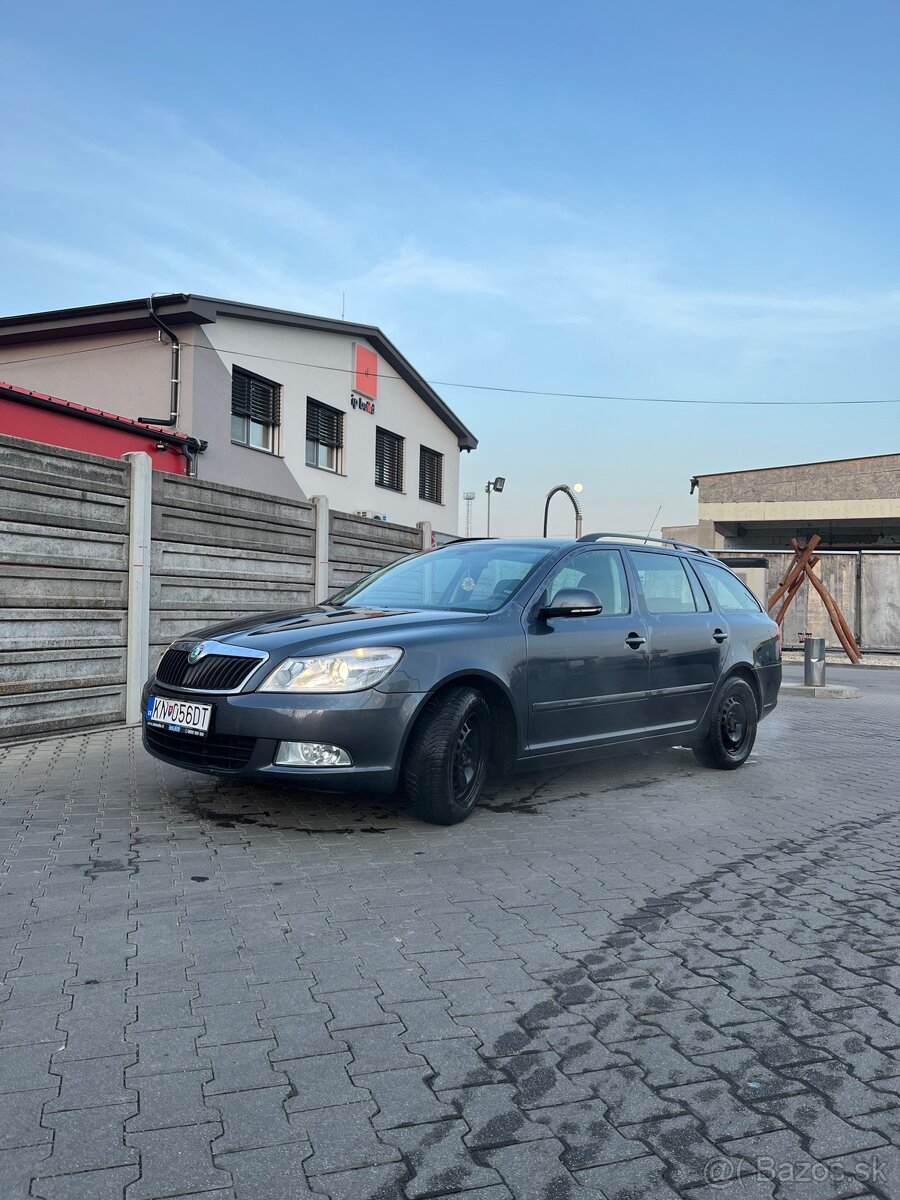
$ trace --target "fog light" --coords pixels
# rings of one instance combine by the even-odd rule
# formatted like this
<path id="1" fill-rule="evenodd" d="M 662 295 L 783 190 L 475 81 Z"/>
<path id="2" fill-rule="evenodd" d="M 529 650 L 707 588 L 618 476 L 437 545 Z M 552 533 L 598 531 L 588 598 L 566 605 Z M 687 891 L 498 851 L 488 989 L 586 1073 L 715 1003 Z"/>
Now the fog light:
<path id="1" fill-rule="evenodd" d="M 275 764 L 298 767 L 328 767 L 351 766 L 352 762 L 347 752 L 340 747 L 331 744 L 283 741 L 279 745 L 275 759 Z"/>

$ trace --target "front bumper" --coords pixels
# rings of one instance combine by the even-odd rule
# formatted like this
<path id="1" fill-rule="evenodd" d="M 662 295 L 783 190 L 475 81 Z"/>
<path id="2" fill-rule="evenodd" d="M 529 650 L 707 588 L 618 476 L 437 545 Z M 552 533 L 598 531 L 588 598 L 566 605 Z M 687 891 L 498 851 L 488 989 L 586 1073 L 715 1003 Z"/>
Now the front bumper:
<path id="1" fill-rule="evenodd" d="M 396 787 L 406 737 L 424 699 L 424 694 L 380 692 L 377 688 L 352 693 L 301 697 L 268 693 L 190 695 L 192 701 L 214 706 L 207 738 L 161 731 L 142 722 L 144 749 L 161 760 L 186 769 L 222 776 L 290 781 L 308 789 L 340 791 L 351 790 L 391 791 Z M 312 768 L 275 765 L 274 758 L 279 741 L 325 742 L 343 747 L 351 755 L 352 767 Z M 184 700 L 184 694 L 151 680 L 143 689 L 142 708 L 145 712 L 149 694 Z"/>

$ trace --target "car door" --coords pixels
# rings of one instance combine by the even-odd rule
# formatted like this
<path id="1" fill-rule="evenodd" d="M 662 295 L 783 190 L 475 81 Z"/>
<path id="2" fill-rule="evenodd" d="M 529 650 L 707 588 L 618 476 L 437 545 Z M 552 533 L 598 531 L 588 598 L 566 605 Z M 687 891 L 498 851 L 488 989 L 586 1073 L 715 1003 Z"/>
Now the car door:
<path id="1" fill-rule="evenodd" d="M 575 551 L 557 565 L 549 579 L 535 593 L 525 612 L 529 712 L 528 725 L 529 749 L 538 753 L 588 746 L 639 734 L 645 728 L 648 694 L 647 624 L 634 604 L 620 550 L 609 548 L 588 548 Z M 539 612 L 563 588 L 585 588 L 595 594 L 603 610 L 591 616 L 540 617 Z"/>
<path id="2" fill-rule="evenodd" d="M 638 583 L 639 592 L 649 629 L 649 680 L 648 725 L 658 733 L 692 728 L 701 720 L 721 672 L 727 631 L 716 614 L 712 613 L 708 600 L 680 554 L 662 551 L 628 549 L 627 554 Z"/>

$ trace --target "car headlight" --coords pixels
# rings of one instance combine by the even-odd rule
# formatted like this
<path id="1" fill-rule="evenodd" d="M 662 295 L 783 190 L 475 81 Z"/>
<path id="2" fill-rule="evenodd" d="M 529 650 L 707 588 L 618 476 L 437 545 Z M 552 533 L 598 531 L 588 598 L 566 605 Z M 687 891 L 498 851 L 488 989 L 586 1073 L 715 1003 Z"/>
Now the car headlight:
<path id="1" fill-rule="evenodd" d="M 287 659 L 267 677 L 258 690 L 264 692 L 289 693 L 330 693 L 360 691 L 371 687 L 383 680 L 398 663 L 403 653 L 402 649 L 393 647 L 357 648 L 344 653 L 325 656 Z"/>

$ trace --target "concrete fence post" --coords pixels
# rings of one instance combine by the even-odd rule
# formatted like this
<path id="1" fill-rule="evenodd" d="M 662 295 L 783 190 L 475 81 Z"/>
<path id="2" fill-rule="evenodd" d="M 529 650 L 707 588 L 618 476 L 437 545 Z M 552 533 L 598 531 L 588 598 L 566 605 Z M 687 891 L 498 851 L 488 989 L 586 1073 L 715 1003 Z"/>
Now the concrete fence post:
<path id="1" fill-rule="evenodd" d="M 329 551 L 330 517 L 327 497 L 319 495 L 311 497 L 315 515 L 315 552 L 314 575 L 314 600 L 317 605 L 327 598 L 331 589 L 329 577 L 330 570 Z"/>
<path id="2" fill-rule="evenodd" d="M 427 521 L 417 522 L 417 527 L 420 531 L 421 535 L 421 549 L 428 552 L 433 546 L 432 523 Z"/>
<path id="3" fill-rule="evenodd" d="M 141 690 L 149 674 L 150 590 L 151 557 L 152 465 L 150 456 L 143 452 L 131 452 L 122 456 L 130 465 L 130 481 L 128 603 L 126 656 L 126 693 L 125 718 L 127 724 L 138 724 L 141 718 Z"/>

